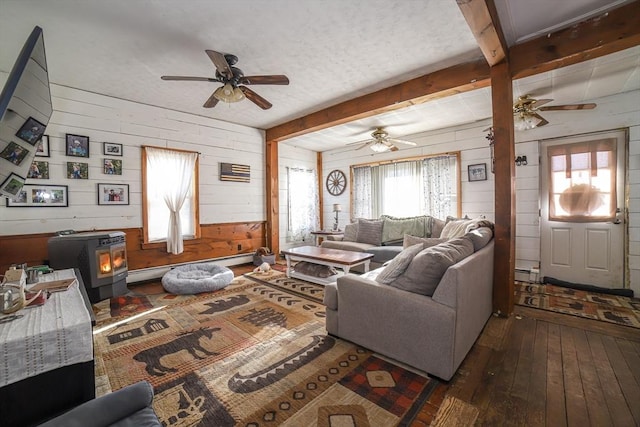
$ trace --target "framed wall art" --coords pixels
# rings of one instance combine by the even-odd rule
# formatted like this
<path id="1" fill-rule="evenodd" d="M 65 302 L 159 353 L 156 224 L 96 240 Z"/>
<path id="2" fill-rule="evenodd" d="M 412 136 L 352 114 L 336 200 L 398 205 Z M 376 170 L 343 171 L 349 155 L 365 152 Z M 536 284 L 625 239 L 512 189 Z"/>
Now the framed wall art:
<path id="1" fill-rule="evenodd" d="M 37 145 L 36 146 L 36 151 L 35 156 L 38 157 L 50 157 L 49 136 L 47 135 L 43 135 L 41 139 Z"/>
<path id="2" fill-rule="evenodd" d="M 72 162 L 67 162 L 66 166 L 67 178 L 72 179 L 89 179 L 88 172 L 88 163 Z"/>
<path id="3" fill-rule="evenodd" d="M 123 144 L 105 142 L 103 144 L 103 155 L 118 156 L 123 156 Z"/>
<path id="4" fill-rule="evenodd" d="M 60 185 L 37 185 L 25 184 L 15 197 L 6 199 L 6 207 L 68 207 L 68 186 Z"/>
<path id="5" fill-rule="evenodd" d="M 105 158 L 103 162 L 104 174 L 115 175 L 122 175 L 122 160 L 116 159 L 107 159 Z"/>
<path id="6" fill-rule="evenodd" d="M 88 158 L 89 156 L 89 137 L 71 134 L 66 134 L 66 149 L 65 151 L 67 156 L 83 157 Z"/>
<path id="7" fill-rule="evenodd" d="M 0 152 L 0 156 L 10 162 L 16 165 L 20 165 L 25 158 L 29 152 L 29 150 L 16 143 L 12 141 Z"/>
<path id="8" fill-rule="evenodd" d="M 32 117 L 29 117 L 15 135 L 19 137 L 19 138 L 35 146 L 42 136 L 45 130 L 46 126 L 37 120 Z"/>
<path id="9" fill-rule="evenodd" d="M 49 179 L 49 162 L 45 161 L 38 161 L 34 160 L 27 174 L 27 178 L 32 179 Z"/>
<path id="10" fill-rule="evenodd" d="M 129 184 L 114 184 L 100 183 L 97 184 L 98 190 L 98 205 L 129 205 Z"/>
<path id="11" fill-rule="evenodd" d="M 0 186 L 0 193 L 8 197 L 16 197 L 19 193 L 25 183 L 25 179 L 19 176 L 12 172 Z"/>
<path id="12" fill-rule="evenodd" d="M 468 181 L 472 182 L 475 181 L 482 181 L 487 180 L 486 163 L 468 165 Z"/>

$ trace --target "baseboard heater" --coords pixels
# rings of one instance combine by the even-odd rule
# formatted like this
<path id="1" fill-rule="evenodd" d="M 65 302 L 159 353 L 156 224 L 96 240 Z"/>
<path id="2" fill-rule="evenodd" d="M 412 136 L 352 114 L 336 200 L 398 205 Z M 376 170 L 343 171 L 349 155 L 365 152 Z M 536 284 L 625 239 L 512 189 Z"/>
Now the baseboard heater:
<path id="1" fill-rule="evenodd" d="M 215 262 L 223 266 L 229 266 L 252 263 L 253 259 L 253 254 L 244 254 L 229 257 L 205 259 L 187 263 L 180 263 L 160 266 L 128 271 L 128 275 L 126 280 L 127 284 L 142 282 L 161 278 L 165 273 L 178 266 L 194 263 L 205 262 Z"/>

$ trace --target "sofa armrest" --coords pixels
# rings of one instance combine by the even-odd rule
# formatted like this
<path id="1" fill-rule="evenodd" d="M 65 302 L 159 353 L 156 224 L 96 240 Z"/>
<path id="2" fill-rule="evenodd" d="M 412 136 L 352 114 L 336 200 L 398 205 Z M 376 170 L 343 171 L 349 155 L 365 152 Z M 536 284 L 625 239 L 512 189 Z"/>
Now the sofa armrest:
<path id="1" fill-rule="evenodd" d="M 344 239 L 344 234 L 340 234 L 336 235 L 328 235 L 326 236 L 326 240 L 333 241 L 343 241 Z"/>
<path id="2" fill-rule="evenodd" d="M 94 427 L 115 425 L 122 426 L 128 425 L 135 426 L 161 426 L 152 408 L 152 404 L 154 395 L 152 386 L 146 381 L 141 381 L 111 393 L 84 403 L 57 417 L 41 425 L 41 427 L 82 427 L 90 425 Z M 133 415 L 135 420 L 130 423 L 122 422 Z"/>

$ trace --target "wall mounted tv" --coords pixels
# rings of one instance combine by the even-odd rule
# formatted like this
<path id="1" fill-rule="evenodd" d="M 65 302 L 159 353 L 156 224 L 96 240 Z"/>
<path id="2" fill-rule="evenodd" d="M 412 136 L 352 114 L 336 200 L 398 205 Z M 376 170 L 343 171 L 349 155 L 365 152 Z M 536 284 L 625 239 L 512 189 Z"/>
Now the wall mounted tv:
<path id="1" fill-rule="evenodd" d="M 42 28 L 36 26 L 26 41 L 8 77 L 0 96 L 0 195 L 13 198 L 19 195 L 52 113 L 52 105 Z"/>

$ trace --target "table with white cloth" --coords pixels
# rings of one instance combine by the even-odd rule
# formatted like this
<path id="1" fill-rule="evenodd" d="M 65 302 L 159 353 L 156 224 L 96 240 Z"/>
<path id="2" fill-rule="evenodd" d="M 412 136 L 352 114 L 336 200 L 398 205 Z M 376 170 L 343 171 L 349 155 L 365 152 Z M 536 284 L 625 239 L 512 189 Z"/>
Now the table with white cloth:
<path id="1" fill-rule="evenodd" d="M 7 425 L 31 425 L 95 397 L 95 380 L 93 358 L 92 316 L 87 308 L 86 292 L 79 272 L 73 269 L 66 269 L 43 275 L 39 281 L 51 281 L 76 278 L 75 282 L 65 291 L 53 292 L 43 306 L 25 308 L 11 315 L 0 316 L 0 416 Z"/>

